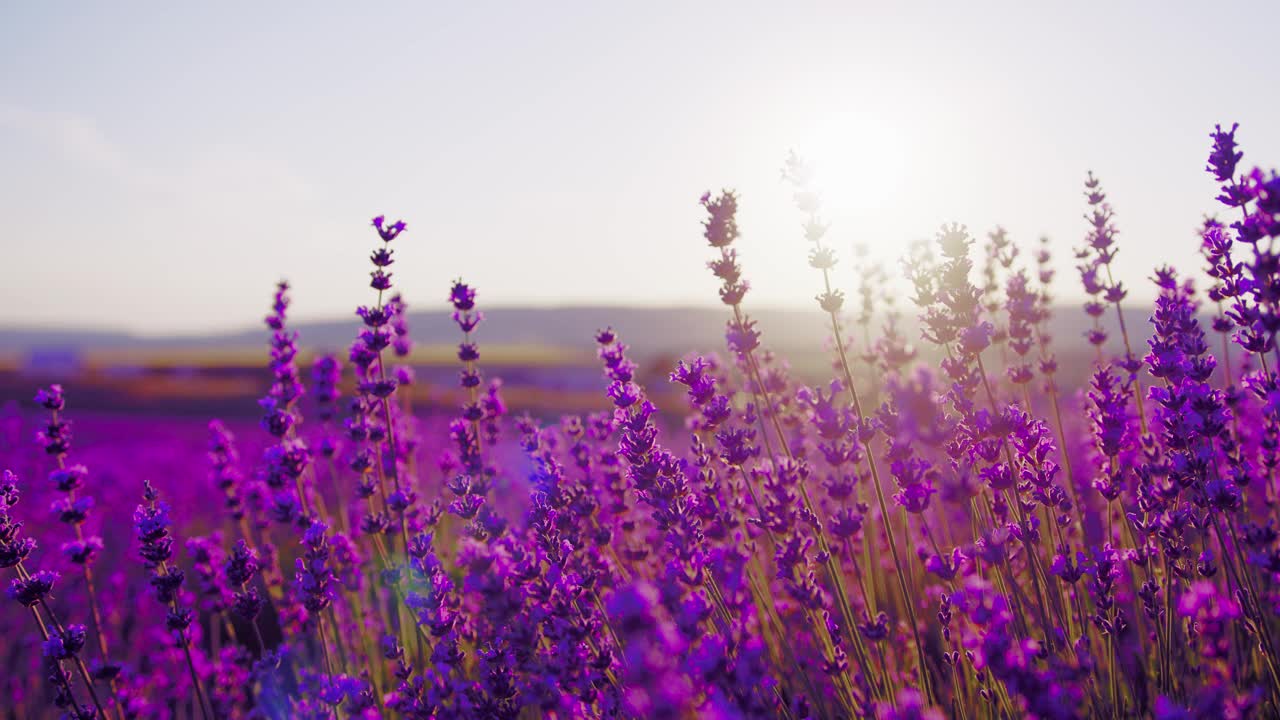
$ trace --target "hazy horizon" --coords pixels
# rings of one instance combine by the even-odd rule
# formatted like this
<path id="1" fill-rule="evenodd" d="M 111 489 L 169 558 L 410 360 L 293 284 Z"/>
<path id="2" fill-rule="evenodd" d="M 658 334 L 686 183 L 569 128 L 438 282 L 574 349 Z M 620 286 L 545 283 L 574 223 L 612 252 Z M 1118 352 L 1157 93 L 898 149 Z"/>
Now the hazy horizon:
<path id="1" fill-rule="evenodd" d="M 1026 248 L 1042 233 L 1054 238 L 1060 300 L 1078 297 L 1070 250 L 1084 235 L 1082 180 L 1090 168 L 1102 179 L 1116 209 L 1120 252 L 1115 264 L 1136 302 L 1153 295 L 1145 279 L 1157 263 L 1199 268 L 1193 229 L 1217 192 L 1204 168 L 1213 124 L 1238 121 L 1245 166 L 1274 166 L 1280 155 L 1280 99 L 1263 92 L 1280 4 L 1196 6 L 1084 3 L 1056 9 L 988 3 L 912 9 L 865 4 L 650 4 L 634 9 L 572 2 L 554 7 L 396 4 L 373 21 L 342 5 L 312 5 L 305 14 L 251 4 L 154 8 L 10 6 L 0 11 L 0 176 L 0 326 L 100 327 L 162 334 L 248 328 L 265 313 L 276 279 L 290 278 L 298 319 L 339 319 L 370 299 L 365 266 L 376 240 L 368 219 L 379 212 L 410 223 L 397 245 L 396 281 L 414 310 L 442 308 L 450 279 L 461 275 L 479 288 L 481 305 L 709 306 L 717 303 L 696 201 L 703 190 L 734 186 L 741 194 L 742 260 L 753 287 L 749 307 L 807 307 L 819 288 L 780 169 L 789 148 L 819 167 L 846 292 L 853 290 L 850 245 L 866 241 L 882 262 L 944 222 L 963 222 L 979 237 L 1000 223 Z"/>

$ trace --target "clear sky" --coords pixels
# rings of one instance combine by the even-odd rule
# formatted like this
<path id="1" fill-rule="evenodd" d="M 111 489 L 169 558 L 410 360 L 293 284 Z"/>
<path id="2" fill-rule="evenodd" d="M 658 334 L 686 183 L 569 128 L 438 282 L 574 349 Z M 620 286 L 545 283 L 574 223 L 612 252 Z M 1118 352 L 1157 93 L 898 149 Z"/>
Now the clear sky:
<path id="1" fill-rule="evenodd" d="M 1193 227 L 1213 205 L 1214 184 L 1203 168 L 1213 123 L 1239 121 L 1246 164 L 1280 165 L 1280 97 L 1275 56 L 1280 4 L 1129 2 L 1007 3 L 546 2 L 540 3 L 8 3 L 0 5 L 0 324 L 120 327 L 149 332 L 241 327 L 262 317 L 277 277 L 292 280 L 299 317 L 336 317 L 369 300 L 366 256 L 376 242 L 367 220 L 380 212 L 407 220 L 395 274 L 413 308 L 443 307 L 449 279 L 461 275 L 479 287 L 481 303 L 710 304 L 716 293 L 699 230 L 701 191 L 728 185 L 741 191 L 742 257 L 757 305 L 812 303 L 817 281 L 779 168 L 790 147 L 810 157 L 827 178 L 826 196 L 837 249 L 866 241 L 885 260 L 952 219 L 983 233 L 999 222 L 1025 244 L 1045 232 L 1055 240 L 1063 268 L 1060 296 L 1075 288 L 1068 251 L 1084 236 L 1082 179 L 1089 168 L 1101 176 L 1118 213 L 1121 276 L 1145 296 L 1150 269 L 1163 261 L 1198 268 Z"/>

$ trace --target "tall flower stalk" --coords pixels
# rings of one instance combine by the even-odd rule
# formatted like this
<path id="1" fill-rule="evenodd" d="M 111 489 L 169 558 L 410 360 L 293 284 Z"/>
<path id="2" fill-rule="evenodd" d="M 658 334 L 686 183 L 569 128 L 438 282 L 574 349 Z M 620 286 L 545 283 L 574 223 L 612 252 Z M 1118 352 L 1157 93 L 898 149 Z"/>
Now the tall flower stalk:
<path id="1" fill-rule="evenodd" d="M 720 250 L 720 258 L 707 263 L 714 275 L 722 281 L 720 295 L 722 302 L 731 308 L 733 315 L 726 332 L 729 347 L 738 357 L 749 379 L 755 401 L 755 410 L 760 426 L 760 437 L 764 442 L 775 477 L 781 477 L 765 421 L 768 417 L 777 440 L 790 461 L 794 463 L 796 458 L 778 418 L 777 409 L 762 371 L 762 364 L 756 352 L 760 345 L 760 336 L 753 321 L 742 311 L 742 302 L 750 286 L 742 277 L 736 250 L 730 247 L 738 237 L 736 194 L 726 191 L 714 198 L 707 192 L 700 201 L 709 214 L 704 223 L 704 235 L 709 245 Z M 839 625 L 851 639 L 853 645 L 860 645 L 860 641 L 853 633 L 853 616 L 844 587 L 844 575 L 839 566 L 839 560 L 833 552 L 806 485 L 799 482 L 798 488 L 805 513 L 813 523 L 821 557 L 832 586 L 836 591 L 842 621 Z M 833 637 L 836 633 L 825 627 L 820 627 L 819 632 L 833 655 L 841 652 Z M 781 559 L 796 550 L 794 544 L 790 549 L 778 548 L 778 554 Z M 849 703 L 857 702 L 850 689 Z M 795 564 L 788 559 L 781 567 Z M 865 674 L 870 677 L 870 668 L 864 668 Z"/>
<path id="2" fill-rule="evenodd" d="M 902 559 L 897 546 L 897 535 L 885 498 L 875 454 L 868 444 L 871 435 L 860 430 L 868 425 L 858 394 L 842 335 L 839 315 L 844 303 L 844 294 L 832 286 L 831 273 L 837 262 L 834 251 L 822 243 L 829 227 L 820 218 L 821 201 L 811 186 L 812 170 L 793 152 L 788 158 L 783 175 L 795 188 L 794 198 L 798 208 L 806 215 L 804 226 L 805 238 L 814 245 L 809 257 L 810 266 L 820 271 L 823 283 L 822 291 L 816 298 L 819 306 L 828 317 L 838 362 L 859 430 L 856 435 L 864 450 L 865 462 L 871 474 L 872 483 L 894 566 L 903 607 L 907 614 L 915 643 L 921 678 L 927 701 L 934 702 L 932 670 L 928 664 L 916 614 L 916 601 L 909 589 Z M 840 590 L 844 606 L 849 604 Z"/>
<path id="3" fill-rule="evenodd" d="M 82 464 L 68 465 L 66 458 L 71 444 L 71 424 L 61 415 L 66 405 L 62 385 L 54 384 L 37 392 L 35 401 L 49 412 L 49 420 L 45 430 L 39 437 L 47 455 L 53 458 L 56 467 L 49 475 L 50 483 L 60 492 L 65 493 L 65 499 L 53 507 L 58 519 L 74 529 L 75 539 L 62 545 L 63 554 L 72 563 L 79 566 L 85 583 L 100 661 L 94 676 L 107 682 L 114 698 L 117 691 L 116 678 L 122 668 L 111 661 L 101 607 L 92 567 L 105 546 L 99 535 L 86 535 L 82 526 L 95 502 L 91 496 L 78 494 L 88 475 L 88 469 Z"/>
<path id="4" fill-rule="evenodd" d="M 158 602 L 166 608 L 165 625 L 174 635 L 184 654 L 195 694 L 194 702 L 203 718 L 210 718 L 203 683 L 192 655 L 190 629 L 195 618 L 193 609 L 186 602 L 184 591 L 185 574 L 180 568 L 172 564 L 174 540 L 170 528 L 172 524 L 169 505 L 159 500 L 159 494 L 147 481 L 144 485 L 143 503 L 137 506 L 133 517 L 135 533 L 139 544 L 139 555 L 150 573 L 150 582 Z"/>
<path id="5" fill-rule="evenodd" d="M 383 423 L 384 438 L 378 443 L 375 460 L 377 475 L 383 484 L 382 491 L 385 506 L 395 517 L 406 550 L 409 542 L 407 511 L 414 501 L 411 489 L 403 488 L 399 467 L 399 452 L 392 414 L 391 399 L 399 383 L 388 371 L 383 352 L 394 343 L 394 333 L 390 325 L 393 313 L 386 301 L 386 294 L 392 287 L 392 274 L 387 270 L 394 262 L 391 244 L 407 227 L 403 221 L 388 223 L 381 214 L 373 219 L 372 224 L 383 244 L 375 249 L 370 258 L 373 265 L 370 286 L 378 292 L 374 306 L 361 306 L 357 311 L 365 326 L 353 351 L 356 365 L 364 371 L 359 380 L 359 390 L 373 409 L 378 421 Z M 390 476 L 392 491 L 386 489 L 384 476 Z"/>
<path id="6" fill-rule="evenodd" d="M 1085 245 L 1076 255 L 1085 262 L 1080 268 L 1087 287 L 1091 292 L 1095 285 L 1101 292 L 1101 297 L 1114 308 L 1124 347 L 1124 355 L 1117 364 L 1128 373 L 1131 394 L 1136 405 L 1142 434 L 1147 433 L 1147 420 L 1142 389 L 1138 374 L 1142 362 L 1134 353 L 1121 303 L 1128 294 L 1122 283 L 1115 280 L 1113 272 L 1113 262 L 1118 252 L 1115 242 L 1117 231 L 1113 223 L 1114 212 L 1101 186 L 1101 181 L 1089 171 L 1085 184 L 1085 194 L 1090 210 L 1086 218 L 1089 222 L 1090 228 L 1085 239 Z M 1105 282 L 1098 276 L 1098 272 L 1105 272 Z"/>

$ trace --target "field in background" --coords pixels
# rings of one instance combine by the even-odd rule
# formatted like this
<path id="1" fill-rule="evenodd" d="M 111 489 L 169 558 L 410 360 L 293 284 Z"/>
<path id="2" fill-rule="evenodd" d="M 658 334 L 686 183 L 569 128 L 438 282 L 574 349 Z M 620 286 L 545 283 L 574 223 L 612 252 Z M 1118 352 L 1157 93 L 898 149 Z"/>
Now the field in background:
<path id="1" fill-rule="evenodd" d="M 79 406 L 98 411 L 192 415 L 257 416 L 257 400 L 271 380 L 266 366 L 266 329 L 186 337 L 144 337 L 115 332 L 0 328 L 0 404 L 29 405 L 34 388 L 57 380 L 73 390 Z M 659 408 L 681 409 L 680 392 L 668 387 L 666 375 L 688 351 L 725 353 L 721 339 L 728 314 L 720 308 L 496 308 L 487 314 L 483 329 L 482 360 L 489 376 L 503 379 L 506 398 L 514 411 L 540 414 L 601 409 L 609 404 L 588 329 L 614 326 L 624 335 Z M 440 407 L 456 408 L 462 399 L 457 387 L 456 329 L 445 312 L 411 312 L 409 321 L 418 342 L 408 360 L 419 380 L 410 390 L 414 407 L 424 411 Z M 830 376 L 830 355 L 811 341 L 828 334 L 821 312 L 804 310 L 766 310 L 755 314 L 765 337 L 799 376 L 817 384 Z M 1094 351 L 1083 339 L 1089 323 L 1077 306 L 1066 304 L 1055 309 L 1050 328 L 1056 338 L 1063 385 L 1082 386 Z M 318 350 L 342 356 L 358 328 L 356 319 L 297 324 L 302 361 L 307 365 Z M 1126 311 L 1128 326 L 1147 332 L 1147 311 Z M 904 334 L 911 340 L 919 337 L 913 320 L 905 318 Z M 864 350 L 855 342 L 855 355 Z"/>

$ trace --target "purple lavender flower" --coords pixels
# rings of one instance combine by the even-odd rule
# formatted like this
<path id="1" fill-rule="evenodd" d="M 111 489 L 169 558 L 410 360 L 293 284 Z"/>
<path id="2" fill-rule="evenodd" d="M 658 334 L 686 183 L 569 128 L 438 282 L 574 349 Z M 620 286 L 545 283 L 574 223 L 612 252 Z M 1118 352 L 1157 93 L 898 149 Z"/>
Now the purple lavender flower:
<path id="1" fill-rule="evenodd" d="M 41 570 L 24 577 L 15 578 L 10 584 L 7 593 L 9 598 L 28 608 L 35 606 L 43 600 L 51 591 L 59 576 L 56 572 Z"/>
<path id="2" fill-rule="evenodd" d="M 308 528 L 303 539 L 304 552 L 302 557 L 296 560 L 295 584 L 307 610 L 316 614 L 328 607 L 332 603 L 334 592 L 331 584 L 332 572 L 329 566 L 330 553 L 326 525 L 316 522 Z"/>

